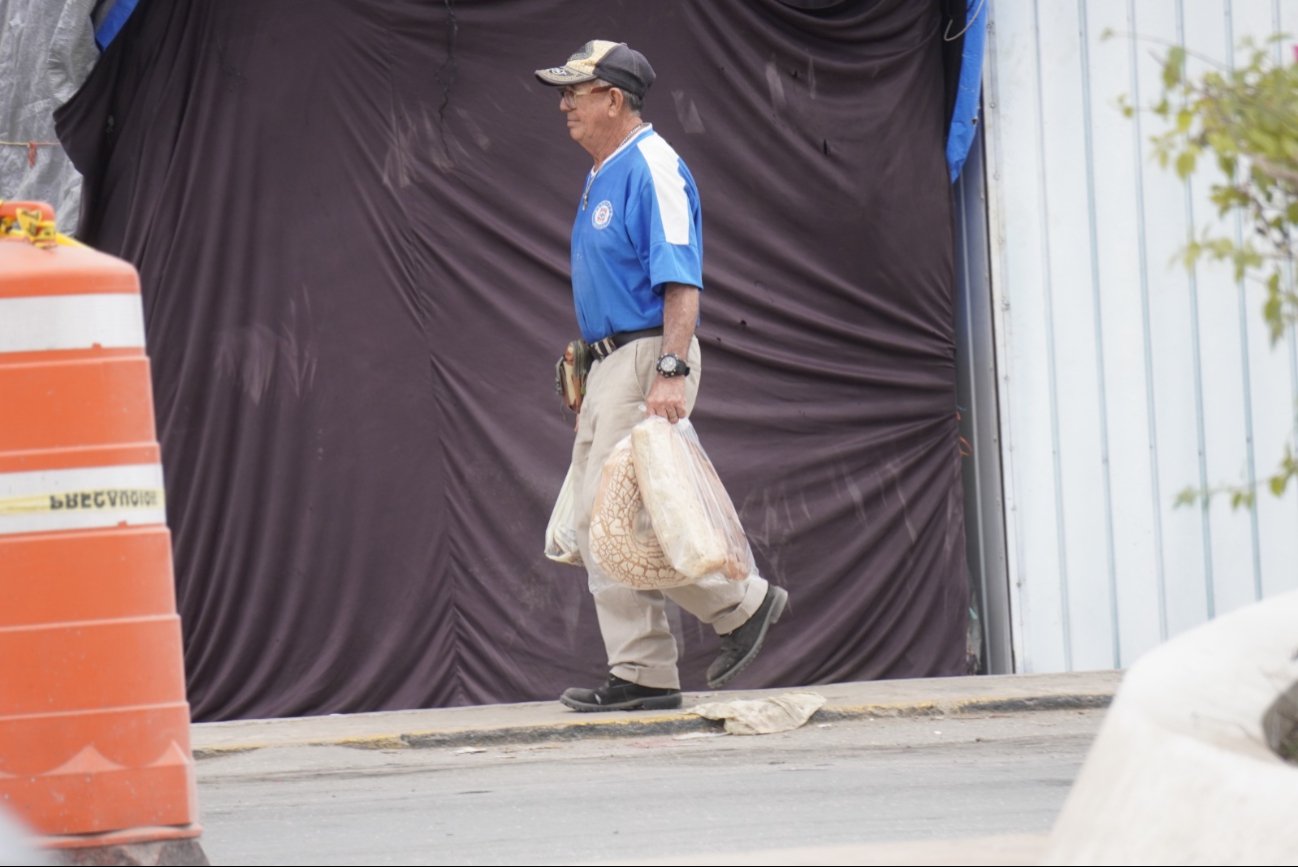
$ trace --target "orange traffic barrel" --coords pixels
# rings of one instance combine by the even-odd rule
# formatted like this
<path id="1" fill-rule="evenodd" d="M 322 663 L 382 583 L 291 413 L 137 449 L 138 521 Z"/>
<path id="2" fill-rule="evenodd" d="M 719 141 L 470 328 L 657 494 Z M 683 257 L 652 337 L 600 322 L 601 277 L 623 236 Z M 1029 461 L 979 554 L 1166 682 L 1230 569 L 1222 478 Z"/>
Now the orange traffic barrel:
<path id="1" fill-rule="evenodd" d="M 52 849 L 122 845 L 198 837 L 194 765 L 190 748 L 180 626 L 175 607 L 172 562 L 137 273 L 131 265 L 56 235 L 49 205 L 0 201 L 0 809 L 17 815 Z"/>

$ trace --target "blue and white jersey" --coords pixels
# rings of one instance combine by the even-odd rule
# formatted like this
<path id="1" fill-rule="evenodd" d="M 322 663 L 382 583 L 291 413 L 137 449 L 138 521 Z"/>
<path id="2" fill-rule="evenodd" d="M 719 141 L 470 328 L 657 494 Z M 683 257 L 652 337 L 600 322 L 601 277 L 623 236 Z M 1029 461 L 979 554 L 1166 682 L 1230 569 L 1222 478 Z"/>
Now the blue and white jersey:
<path id="1" fill-rule="evenodd" d="M 583 338 L 590 343 L 617 332 L 641 330 L 663 325 L 663 285 L 676 282 L 702 288 L 702 226 L 698 190 L 685 164 L 665 140 L 648 126 L 607 158 L 598 171 L 589 176 L 572 231 L 571 269 L 576 314 Z"/>

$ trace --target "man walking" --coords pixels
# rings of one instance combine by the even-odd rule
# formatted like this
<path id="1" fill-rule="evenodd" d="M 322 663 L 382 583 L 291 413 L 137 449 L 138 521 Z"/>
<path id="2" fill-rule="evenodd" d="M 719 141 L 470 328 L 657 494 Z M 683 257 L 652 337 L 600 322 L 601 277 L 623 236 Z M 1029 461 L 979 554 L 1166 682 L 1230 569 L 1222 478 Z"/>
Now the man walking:
<path id="1" fill-rule="evenodd" d="M 694 332 L 699 315 L 702 269 L 701 211 L 695 182 L 678 154 L 641 117 L 642 103 L 656 75 L 644 55 L 622 43 L 592 40 L 560 66 L 535 71 L 540 82 L 560 89 L 560 106 L 570 135 L 595 161 L 587 177 L 572 232 L 571 262 L 574 303 L 582 336 L 594 357 L 580 408 L 572 461 L 578 546 L 587 569 L 609 664 L 609 678 L 602 687 L 566 689 L 559 701 L 578 711 L 676 708 L 681 704 L 676 643 L 664 611 L 667 598 L 717 630 L 722 650 L 707 672 L 708 686 L 719 689 L 757 656 L 770 626 L 783 614 L 788 593 L 755 574 L 741 581 L 710 580 L 664 591 L 639 591 L 613 582 L 594 567 L 589 548 L 589 522 L 603 464 L 617 443 L 648 413 L 675 423 L 692 412 L 701 373 L 700 348 Z"/>

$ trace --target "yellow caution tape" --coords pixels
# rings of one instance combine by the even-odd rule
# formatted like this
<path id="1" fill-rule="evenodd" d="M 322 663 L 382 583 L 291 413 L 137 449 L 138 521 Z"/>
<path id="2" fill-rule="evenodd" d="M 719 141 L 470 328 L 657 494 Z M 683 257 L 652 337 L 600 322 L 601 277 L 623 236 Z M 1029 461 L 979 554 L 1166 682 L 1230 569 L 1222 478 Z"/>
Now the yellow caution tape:
<path id="1" fill-rule="evenodd" d="M 0 499 L 0 516 L 17 515 L 50 512 L 86 512 L 95 511 L 145 509 L 151 510 L 165 507 L 165 494 L 162 488 L 99 488 L 5 498 Z"/>

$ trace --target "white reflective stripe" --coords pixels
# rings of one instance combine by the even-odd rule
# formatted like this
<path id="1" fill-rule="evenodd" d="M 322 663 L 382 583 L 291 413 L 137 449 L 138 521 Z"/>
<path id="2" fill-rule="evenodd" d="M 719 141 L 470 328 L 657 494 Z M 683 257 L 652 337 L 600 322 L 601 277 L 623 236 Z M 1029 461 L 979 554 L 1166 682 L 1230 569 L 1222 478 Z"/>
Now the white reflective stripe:
<path id="1" fill-rule="evenodd" d="M 689 245 L 691 224 L 685 179 L 681 173 L 679 156 L 664 139 L 656 135 L 647 137 L 639 142 L 638 146 L 650 169 L 665 239 L 669 244 Z"/>
<path id="2" fill-rule="evenodd" d="M 138 294 L 111 293 L 7 298 L 0 299 L 0 353 L 92 348 L 96 346 L 107 348 L 144 347 L 144 330 L 141 300 Z"/>
<path id="3" fill-rule="evenodd" d="M 137 525 L 165 523 L 165 500 L 161 465 L 146 464 L 4 473 L 0 473 L 0 535 L 116 526 L 122 523 Z"/>

